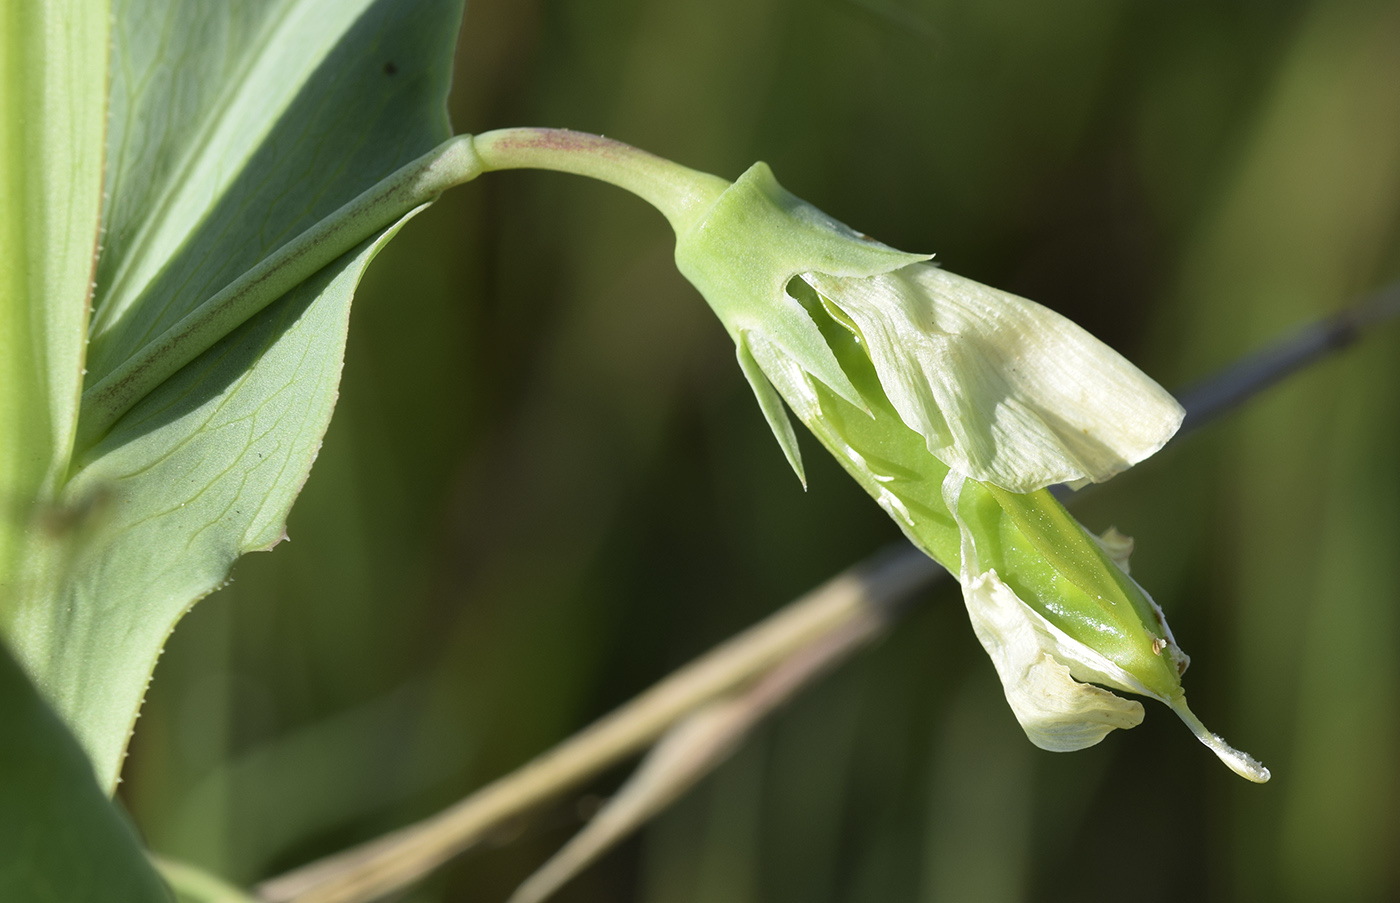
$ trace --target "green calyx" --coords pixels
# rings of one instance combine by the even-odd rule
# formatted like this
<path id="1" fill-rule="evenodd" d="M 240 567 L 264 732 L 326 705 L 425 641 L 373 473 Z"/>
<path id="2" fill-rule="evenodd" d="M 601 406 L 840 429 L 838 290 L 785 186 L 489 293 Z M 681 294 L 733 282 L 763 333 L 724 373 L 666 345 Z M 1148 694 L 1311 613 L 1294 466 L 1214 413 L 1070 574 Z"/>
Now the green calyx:
<path id="1" fill-rule="evenodd" d="M 677 235 L 676 261 L 680 270 L 701 292 L 732 335 L 745 330 L 763 330 L 780 346 L 798 351 L 812 344 L 823 346 L 816 356 L 835 364 L 811 319 L 786 290 L 789 282 L 801 273 L 817 272 L 835 276 L 870 276 L 888 272 L 933 256 L 898 251 L 849 228 L 781 187 L 766 164 L 759 162 L 742 174 L 692 227 Z M 832 374 L 833 388 L 845 388 L 844 375 Z"/>
<path id="2" fill-rule="evenodd" d="M 817 272 L 841 276 L 869 276 L 891 271 L 931 256 L 901 252 L 858 233 L 782 188 L 766 164 L 759 162 L 739 177 L 690 228 L 677 230 L 676 262 L 681 272 L 700 291 L 736 343 L 738 359 L 778 441 L 801 479 L 804 474 L 793 433 L 772 386 L 782 388 L 802 373 L 810 374 L 851 404 L 862 405 L 861 396 L 841 368 L 813 318 L 789 292 L 789 285 L 799 274 Z"/>

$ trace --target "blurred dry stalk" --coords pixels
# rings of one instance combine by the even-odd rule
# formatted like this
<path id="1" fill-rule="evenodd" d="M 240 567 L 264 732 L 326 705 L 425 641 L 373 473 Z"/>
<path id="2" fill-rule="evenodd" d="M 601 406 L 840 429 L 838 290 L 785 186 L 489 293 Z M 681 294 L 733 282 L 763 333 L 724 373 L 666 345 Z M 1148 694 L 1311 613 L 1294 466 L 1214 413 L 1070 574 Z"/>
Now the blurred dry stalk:
<path id="1" fill-rule="evenodd" d="M 475 846 L 495 830 L 652 744 L 673 725 L 705 704 L 752 684 L 743 698 L 749 700 L 748 727 L 831 665 L 850 654 L 893 622 L 902 601 L 946 571 L 911 547 L 905 547 L 851 568 L 668 677 L 637 698 L 532 761 L 429 819 L 260 884 L 257 896 L 270 903 L 343 903 L 372 900 L 421 877 L 452 857 Z M 795 660 L 804 663 L 792 672 L 784 668 Z"/>
<path id="2" fill-rule="evenodd" d="M 674 727 L 679 734 L 690 719 L 710 715 L 703 731 L 691 731 L 691 755 L 660 780 L 629 794 L 630 783 L 586 830 L 520 888 L 514 900 L 540 900 L 637 826 L 662 810 L 728 756 L 750 730 L 792 696 L 892 626 L 906 608 L 906 601 L 948 573 L 909 545 L 887 550 L 859 563 L 656 684 L 651 689 L 540 756 L 426 820 L 260 883 L 256 896 L 266 903 L 367 903 L 414 882 L 453 857 L 480 844 L 495 831 L 655 743 Z M 1400 282 L 1381 289 L 1350 308 L 1306 326 L 1180 393 L 1189 415 L 1178 439 L 1214 420 L 1283 379 L 1357 342 L 1368 330 L 1400 315 Z"/>

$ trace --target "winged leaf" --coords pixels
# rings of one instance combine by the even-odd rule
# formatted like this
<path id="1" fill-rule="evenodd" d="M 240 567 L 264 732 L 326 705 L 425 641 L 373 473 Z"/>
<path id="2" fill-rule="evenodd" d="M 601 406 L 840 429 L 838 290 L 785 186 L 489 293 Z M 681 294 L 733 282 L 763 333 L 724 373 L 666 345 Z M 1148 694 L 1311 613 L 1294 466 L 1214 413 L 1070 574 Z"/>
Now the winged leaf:
<path id="1" fill-rule="evenodd" d="M 104 250 L 98 264 L 87 372 L 89 386 L 138 351 L 160 332 L 321 218 L 451 134 L 444 109 L 461 0 L 261 0 L 224 5 L 185 0 L 118 0 L 114 12 Z M 370 239 L 264 310 L 147 395 L 87 448 L 78 448 L 58 502 L 60 527 L 30 557 L 8 633 L 18 657 L 80 738 L 108 790 L 115 786 L 128 737 L 161 647 L 176 622 L 193 603 L 226 581 L 232 562 L 244 552 L 269 548 L 284 537 L 285 516 L 309 472 L 336 399 L 350 300 L 361 273 L 397 225 Z"/>

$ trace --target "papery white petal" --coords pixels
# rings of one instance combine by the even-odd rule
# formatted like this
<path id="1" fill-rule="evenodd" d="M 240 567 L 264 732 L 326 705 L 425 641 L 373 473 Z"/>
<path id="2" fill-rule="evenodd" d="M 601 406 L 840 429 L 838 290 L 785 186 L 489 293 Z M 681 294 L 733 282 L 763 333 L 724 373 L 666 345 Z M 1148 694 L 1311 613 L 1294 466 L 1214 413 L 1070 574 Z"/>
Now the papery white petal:
<path id="1" fill-rule="evenodd" d="M 887 396 L 905 423 L 924 436 L 930 452 L 956 471 L 1015 492 L 1029 492 L 1052 484 L 1080 480 L 1103 481 L 1155 452 L 1175 433 L 1185 412 L 1157 383 L 1076 324 L 1038 304 L 925 264 L 915 264 L 870 277 L 838 277 L 814 271 L 802 277 L 858 326 Z"/>
<path id="2" fill-rule="evenodd" d="M 1208 748 L 1235 773 L 1258 784 L 1270 781 L 1269 768 L 1207 729 L 1189 708 L 1182 692 L 1167 699 L 1147 689 L 1123 669 L 1090 648 L 1070 638 L 1027 605 L 990 570 L 976 577 L 963 572 L 963 596 L 977 637 L 990 656 L 1003 684 L 1005 697 L 1029 739 L 1040 748 L 1052 751 L 1072 751 L 1099 743 L 1110 730 L 1132 728 L 1142 721 L 1143 706 L 1082 681 L 1091 681 L 1157 699 L 1167 704 Z M 1182 672 L 1188 660 L 1172 640 L 1163 653 L 1175 652 Z"/>
<path id="3" fill-rule="evenodd" d="M 1096 536 L 1089 534 L 1115 565 L 1126 575 L 1130 575 L 1130 558 L 1135 546 L 1134 539 L 1122 533 L 1115 527 L 1110 526 L 1103 534 Z"/>
<path id="4" fill-rule="evenodd" d="M 1040 748 L 1052 751 L 1071 751 L 1098 744 L 1111 730 L 1135 727 L 1145 716 L 1141 703 L 1121 698 L 1102 688 L 1077 681 L 1058 655 L 1060 643 L 1041 630 L 1034 613 L 1000 580 L 994 569 L 964 582 L 964 598 L 977 637 L 990 656 L 1002 682 L 1006 699 L 1030 741 Z"/>
<path id="5" fill-rule="evenodd" d="M 953 469 L 944 480 L 942 490 L 944 501 L 960 530 L 960 580 L 965 604 L 975 633 L 995 666 L 1009 705 L 1031 742 L 1049 751 L 1072 751 L 1097 744 L 1113 729 L 1128 729 L 1140 723 L 1144 715 L 1142 705 L 1082 681 L 1093 681 L 1137 693 L 1155 696 L 1116 663 L 1072 638 L 1025 603 L 999 577 L 994 569 L 982 570 L 975 537 L 960 512 L 960 497 L 967 478 Z"/>

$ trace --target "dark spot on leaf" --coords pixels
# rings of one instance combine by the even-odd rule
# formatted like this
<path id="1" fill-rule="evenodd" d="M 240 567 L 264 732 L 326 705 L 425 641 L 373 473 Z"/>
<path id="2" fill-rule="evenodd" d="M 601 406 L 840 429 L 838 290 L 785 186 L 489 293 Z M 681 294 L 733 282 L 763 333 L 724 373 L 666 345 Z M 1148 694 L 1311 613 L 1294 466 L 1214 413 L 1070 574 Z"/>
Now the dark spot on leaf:
<path id="1" fill-rule="evenodd" d="M 397 74 L 398 68 L 393 61 L 387 61 L 383 67 L 384 74 L 391 76 Z"/>

